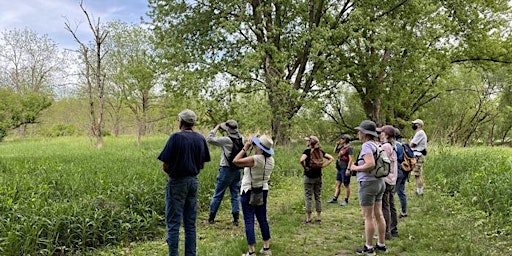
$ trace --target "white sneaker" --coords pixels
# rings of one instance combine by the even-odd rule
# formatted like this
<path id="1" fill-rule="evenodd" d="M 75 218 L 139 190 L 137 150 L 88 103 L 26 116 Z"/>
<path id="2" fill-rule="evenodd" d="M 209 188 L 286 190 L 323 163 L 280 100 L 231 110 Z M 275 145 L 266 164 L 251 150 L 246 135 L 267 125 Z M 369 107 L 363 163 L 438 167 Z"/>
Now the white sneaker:
<path id="1" fill-rule="evenodd" d="M 256 256 L 256 253 L 250 254 L 250 252 L 245 252 L 247 253 L 242 254 L 242 256 Z"/>

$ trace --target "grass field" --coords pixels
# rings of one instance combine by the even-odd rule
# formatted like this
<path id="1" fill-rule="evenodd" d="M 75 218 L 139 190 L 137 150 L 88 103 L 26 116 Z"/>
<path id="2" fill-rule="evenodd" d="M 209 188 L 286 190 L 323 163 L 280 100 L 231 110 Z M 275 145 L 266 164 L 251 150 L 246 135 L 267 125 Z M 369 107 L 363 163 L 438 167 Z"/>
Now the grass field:
<path id="1" fill-rule="evenodd" d="M 136 147 L 133 138 L 105 138 L 105 148 L 97 151 L 87 138 L 30 139 L 0 143 L 0 255 L 166 255 L 165 228 L 163 220 L 165 176 L 156 157 L 166 141 L 166 136 L 145 138 L 140 148 Z M 505 148 L 453 148 L 439 146 L 432 146 L 425 164 L 426 194 L 422 197 L 415 197 L 413 178 L 407 186 L 409 198 L 409 217 L 399 220 L 399 238 L 386 242 L 389 255 L 512 255 L 510 204 L 512 197 L 512 150 Z M 354 255 L 354 249 L 363 245 L 363 223 L 357 200 L 357 183 L 352 180 L 352 197 L 348 208 L 325 203 L 322 224 L 301 224 L 304 218 L 302 178 L 298 163 L 303 144 L 287 148 L 276 147 L 276 167 L 272 176 L 268 207 L 272 240 L 271 245 L 274 255 Z M 213 192 L 220 151 L 212 146 L 211 151 L 213 159 L 200 174 L 200 185 L 198 229 L 198 255 L 241 255 L 247 248 L 243 225 L 232 228 L 227 195 L 218 214 L 218 222 L 213 225 L 206 224 L 210 196 Z M 324 172 L 323 197 L 325 202 L 332 196 L 335 170 L 332 164 Z M 327 151 L 332 148 L 325 142 Z"/>

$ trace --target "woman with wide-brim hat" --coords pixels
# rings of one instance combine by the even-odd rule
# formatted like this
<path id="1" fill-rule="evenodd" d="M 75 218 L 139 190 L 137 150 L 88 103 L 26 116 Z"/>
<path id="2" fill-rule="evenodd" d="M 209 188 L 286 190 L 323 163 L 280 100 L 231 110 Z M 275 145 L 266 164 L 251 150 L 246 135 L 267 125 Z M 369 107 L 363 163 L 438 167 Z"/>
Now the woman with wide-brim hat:
<path id="1" fill-rule="evenodd" d="M 375 141 L 378 137 L 376 125 L 372 120 L 364 120 L 354 129 L 358 130 L 358 138 L 362 143 L 361 150 L 356 163 L 352 164 L 350 169 L 357 172 L 356 178 L 359 184 L 359 199 L 362 210 L 365 223 L 365 245 L 355 251 L 359 255 L 363 255 L 374 254 L 375 250 L 382 251 L 386 251 L 385 238 L 386 223 L 382 211 L 382 201 L 385 188 L 385 184 L 384 179 L 376 177 L 369 172 L 375 168 L 375 155 L 377 151 L 377 142 Z M 374 217 L 377 223 L 378 235 L 378 240 L 375 246 L 373 244 L 373 238 L 375 226 L 373 221 Z"/>
<path id="2" fill-rule="evenodd" d="M 233 163 L 244 168 L 244 172 L 241 187 L 241 202 L 245 226 L 245 230 L 248 244 L 248 252 L 244 253 L 243 256 L 256 255 L 255 250 L 256 241 L 254 227 L 254 222 L 255 216 L 258 221 L 263 241 L 263 246 L 259 253 L 262 255 L 272 255 L 270 248 L 270 240 L 271 236 L 267 216 L 267 199 L 269 187 L 268 184 L 274 165 L 274 159 L 272 156 L 274 153 L 272 139 L 266 135 L 262 135 L 258 137 L 253 137 L 246 142 L 242 150 L 234 158 Z M 249 204 L 252 190 L 256 188 L 263 189 L 263 201 L 261 205 L 253 206 Z M 254 149 L 254 155 L 250 155 L 250 150 Z M 244 158 L 244 153 L 248 154 Z"/>

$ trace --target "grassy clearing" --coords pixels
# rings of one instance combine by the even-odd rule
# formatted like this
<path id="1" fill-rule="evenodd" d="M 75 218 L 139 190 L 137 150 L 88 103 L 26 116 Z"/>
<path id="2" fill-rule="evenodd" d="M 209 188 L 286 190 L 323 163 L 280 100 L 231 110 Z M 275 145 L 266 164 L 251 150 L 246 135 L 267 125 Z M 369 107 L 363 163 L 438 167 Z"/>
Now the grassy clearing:
<path id="1" fill-rule="evenodd" d="M 155 159 L 166 140 L 165 136 L 146 139 L 141 148 L 136 148 L 132 138 L 107 138 L 105 148 L 99 151 L 93 148 L 86 138 L 62 138 L 47 140 L 28 140 L 0 143 L 0 255 L 55 255 L 61 253 L 68 255 L 165 255 L 167 251 L 163 218 L 165 175 L 160 172 L 160 163 Z M 410 217 L 399 220 L 400 238 L 386 242 L 390 255 L 511 255 L 509 203 L 510 198 L 511 150 L 502 148 L 478 148 L 464 149 L 440 147 L 431 149 L 426 164 L 426 196 L 415 197 L 413 179 L 408 185 Z M 322 224 L 305 225 L 301 223 L 304 217 L 302 176 L 297 162 L 304 146 L 299 145 L 291 148 L 277 148 L 277 165 L 272 177 L 272 188 L 269 195 L 269 217 L 274 255 L 353 255 L 354 249 L 364 243 L 362 218 L 357 203 L 357 183 L 352 182 L 352 198 L 348 207 L 325 204 Z M 213 192 L 220 151 L 211 147 L 213 161 L 200 173 L 200 209 L 198 223 L 198 255 L 239 255 L 247 249 L 243 225 L 235 228 L 230 225 L 229 200 L 223 200 L 217 223 L 213 225 L 206 224 L 209 200 Z M 334 165 L 324 171 L 323 197 L 326 202 L 332 194 L 334 181 Z"/>

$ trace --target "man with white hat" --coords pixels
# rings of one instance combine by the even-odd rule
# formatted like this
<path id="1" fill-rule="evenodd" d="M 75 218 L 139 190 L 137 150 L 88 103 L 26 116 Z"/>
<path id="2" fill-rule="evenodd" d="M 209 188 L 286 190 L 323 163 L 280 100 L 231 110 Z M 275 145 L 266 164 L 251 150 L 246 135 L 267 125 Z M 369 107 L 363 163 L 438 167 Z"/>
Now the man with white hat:
<path id="1" fill-rule="evenodd" d="M 239 198 L 240 191 L 241 173 L 242 168 L 235 165 L 232 161 L 243 147 L 243 138 L 240 134 L 238 128 L 238 123 L 234 120 L 227 120 L 226 122 L 218 124 L 214 129 L 210 131 L 205 140 L 210 144 L 221 147 L 221 155 L 219 172 L 217 176 L 214 194 L 213 194 L 210 205 L 210 212 L 208 221 L 211 225 L 215 222 L 215 218 L 223 198 L 225 192 L 229 187 L 231 200 L 231 210 L 233 218 L 233 225 L 238 226 L 239 224 L 239 207 L 240 203 Z M 225 136 L 216 137 L 216 133 L 220 129 L 226 132 Z"/>
<path id="2" fill-rule="evenodd" d="M 421 119 L 417 119 L 412 122 L 412 128 L 415 132 L 413 137 L 409 144 L 413 151 L 417 159 L 416 164 L 411 173 L 415 176 L 416 184 L 416 194 L 421 196 L 424 192 L 423 190 L 424 184 L 424 180 L 422 175 L 424 159 L 427 153 L 427 136 L 423 129 L 424 123 Z"/>

